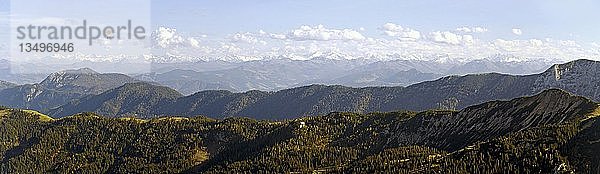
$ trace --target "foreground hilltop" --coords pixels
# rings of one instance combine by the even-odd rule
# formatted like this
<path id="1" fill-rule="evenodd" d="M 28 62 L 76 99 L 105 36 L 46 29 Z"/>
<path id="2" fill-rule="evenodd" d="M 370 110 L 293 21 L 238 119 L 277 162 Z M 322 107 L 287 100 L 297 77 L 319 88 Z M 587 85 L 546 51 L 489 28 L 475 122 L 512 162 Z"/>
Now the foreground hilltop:
<path id="1" fill-rule="evenodd" d="M 187 96 L 173 97 L 173 90 L 165 90 L 165 87 L 149 84 L 137 83 L 145 90 L 144 95 L 139 95 L 127 85 L 69 103 L 61 107 L 47 112 L 54 116 L 61 117 L 83 112 L 96 112 L 102 115 L 114 117 L 129 116 L 150 117 L 168 115 L 176 115 L 185 116 L 204 115 L 214 118 L 222 118 L 232 116 L 245 116 L 257 119 L 268 119 L 277 120 L 295 118 L 302 116 L 320 115 L 332 112 L 354 112 L 358 113 L 381 112 L 400 110 L 409 110 L 420 111 L 432 109 L 444 109 L 453 110 L 462 109 L 468 106 L 494 100 L 506 100 L 518 97 L 536 94 L 546 89 L 559 88 L 600 102 L 600 62 L 588 60 L 579 60 L 563 64 L 558 64 L 539 74 L 520 76 L 493 73 L 443 77 L 437 80 L 417 84 L 406 87 L 378 87 L 356 88 L 337 86 L 314 85 L 283 90 L 275 92 L 251 91 L 243 93 L 235 93 L 227 91 L 203 91 Z M 117 98 L 107 98 L 107 96 L 120 96 Z M 144 106 L 142 107 L 127 107 L 129 106 Z M 147 99 L 153 99 L 149 103 Z"/>
<path id="2" fill-rule="evenodd" d="M 561 90 L 547 90 L 537 95 L 505 101 L 494 101 L 468 107 L 459 111 L 396 112 L 363 114 L 335 112 L 324 116 L 305 117 L 287 121 L 260 121 L 244 118 L 230 118 L 218 120 L 201 117 L 184 118 L 168 117 L 145 120 L 129 118 L 107 118 L 90 113 L 71 116 L 55 120 L 39 113 L 5 108 L 0 111 L 0 137 L 4 143 L 0 145 L 2 160 L 0 171 L 11 173 L 54 172 L 129 173 L 133 172 L 152 173 L 194 172 L 211 173 L 269 172 L 274 173 L 299 172 L 348 172 L 371 173 L 376 171 L 397 173 L 422 172 L 461 173 L 494 173 L 512 171 L 543 173 L 563 172 L 596 173 L 600 155 L 596 140 L 600 138 L 596 132 L 600 131 L 600 106 L 586 98 L 573 95 Z"/>

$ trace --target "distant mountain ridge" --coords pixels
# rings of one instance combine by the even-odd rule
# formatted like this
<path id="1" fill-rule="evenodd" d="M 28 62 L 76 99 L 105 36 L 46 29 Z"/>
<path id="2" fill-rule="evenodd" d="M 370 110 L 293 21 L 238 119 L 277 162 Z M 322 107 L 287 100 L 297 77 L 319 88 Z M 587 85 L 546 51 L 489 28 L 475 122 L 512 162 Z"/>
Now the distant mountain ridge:
<path id="1" fill-rule="evenodd" d="M 283 58 L 238 62 L 196 62 L 189 65 L 179 65 L 159 64 L 156 71 L 136 76 L 139 80 L 154 82 L 176 89 L 186 95 L 205 90 L 228 90 L 234 92 L 242 92 L 252 90 L 275 91 L 314 84 L 341 85 L 355 87 L 388 86 L 405 86 L 436 79 L 443 76 L 493 72 L 511 74 L 529 74 L 541 72 L 553 63 L 542 61 L 525 61 L 519 62 L 501 61 L 503 56 L 465 62 L 445 62 L 415 59 L 394 59 L 390 60 L 364 59 L 334 59 L 318 57 L 307 60 L 295 60 L 287 58 Z"/>
<path id="2" fill-rule="evenodd" d="M 47 74 L 35 74 L 37 73 L 29 74 L 16 74 L 12 71 L 11 66 L 12 66 L 10 61 L 5 59 L 0 58 L 0 81 L 4 81 L 16 84 L 24 84 L 35 83 L 39 82 L 47 76 Z M 35 68 L 31 67 L 29 67 L 35 69 L 36 67 Z"/>
<path id="3" fill-rule="evenodd" d="M 174 69 L 163 73 L 149 73 L 136 76 L 136 78 L 145 81 L 155 82 L 175 89 L 187 95 L 206 90 L 227 90 L 236 92 L 252 90 L 256 90 L 271 91 L 284 89 L 304 84 L 309 84 L 321 82 L 325 79 L 331 79 L 343 75 L 346 71 L 367 63 L 362 61 L 356 60 L 352 61 L 346 60 L 342 61 L 338 60 L 320 60 L 302 61 L 286 59 L 277 59 L 273 60 L 251 61 L 238 63 L 234 66 L 227 64 L 228 69 L 211 70 L 207 71 L 195 70 Z"/>
<path id="4" fill-rule="evenodd" d="M 371 112 L 383 112 L 401 110 L 414 110 L 418 111 L 432 109 L 460 109 L 476 104 L 494 100 L 503 100 L 535 94 L 547 89 L 558 88 L 580 95 L 588 97 L 596 101 L 600 101 L 600 62 L 588 60 L 578 60 L 568 63 L 555 65 L 543 73 L 531 75 L 517 76 L 494 73 L 444 77 L 437 80 L 420 83 L 406 87 L 379 87 L 353 88 L 341 86 L 334 86 L 314 85 L 283 90 L 274 92 L 251 91 L 243 93 L 234 93 L 226 91 L 204 91 L 188 96 L 172 99 L 168 99 L 161 104 L 151 107 L 155 109 L 152 113 L 144 112 L 149 117 L 164 115 L 179 115 L 183 116 L 204 115 L 219 118 L 233 116 L 246 116 L 259 119 L 286 119 L 312 115 L 321 115 L 336 111 L 364 113 Z M 57 116 L 66 116 L 73 113 L 84 112 L 90 110 L 77 110 L 77 106 L 68 106 L 76 110 L 69 111 L 62 109 L 56 110 L 50 113 Z M 135 110 L 122 110 L 117 113 L 142 113 Z M 82 100 L 94 100 L 94 96 Z M 156 86 L 149 86 L 149 88 L 159 88 Z M 105 104 L 97 103 L 98 107 Z M 119 115 L 106 115 L 110 116 L 121 116 Z"/>
<path id="5" fill-rule="evenodd" d="M 355 87 L 386 86 L 406 86 L 425 81 L 433 80 L 442 76 L 493 72 L 509 74 L 529 74 L 542 72 L 545 68 L 558 61 L 550 59 L 529 59 L 521 58 L 510 55 L 498 55 L 480 58 L 469 58 L 462 61 L 454 61 L 443 55 L 432 55 L 431 57 L 396 55 L 386 55 L 384 59 L 373 57 L 350 59 L 344 54 L 333 52 L 331 53 L 318 53 L 311 55 L 309 59 L 295 59 L 294 57 L 278 56 L 243 61 L 211 60 L 202 60 L 182 62 L 159 61 L 147 64 L 123 61 L 96 61 L 83 60 L 63 62 L 58 60 L 47 62 L 36 62 L 32 64 L 27 64 L 0 59 L 0 79 L 21 85 L 38 83 L 53 72 L 86 67 L 103 72 L 118 72 L 130 75 L 141 81 L 155 82 L 173 88 L 186 95 L 205 90 L 228 90 L 234 92 L 242 92 L 251 90 L 274 91 L 314 84 L 339 85 Z M 12 74 L 16 72 L 21 72 L 26 74 Z"/>
<path id="6" fill-rule="evenodd" d="M 1 90 L 17 86 L 18 85 L 9 82 L 3 81 L 0 80 L 0 90 Z"/>
<path id="7" fill-rule="evenodd" d="M 51 112 L 58 112 L 65 114 L 73 115 L 78 113 L 72 111 L 84 110 L 104 115 L 124 115 L 137 116 L 136 114 L 143 116 L 148 114 L 152 114 L 156 106 L 160 106 L 171 100 L 184 96 L 171 88 L 151 85 L 146 83 L 138 82 L 140 83 L 128 83 L 120 87 L 116 88 L 95 96 L 89 96 L 79 100 L 73 101 Z M 135 111 L 134 113 L 130 113 L 127 111 Z"/>
<path id="8" fill-rule="evenodd" d="M 60 106 L 72 100 L 81 98 L 90 95 L 97 95 L 110 89 L 118 87 L 128 83 L 137 82 L 137 80 L 125 75 L 112 73 L 108 74 L 101 74 L 87 68 L 63 71 L 51 74 L 39 84 L 29 84 L 11 87 L 0 91 L 0 105 L 18 108 L 35 109 L 35 110 L 46 111 L 52 108 Z"/>
<path id="9" fill-rule="evenodd" d="M 87 68 L 83 68 L 76 70 L 69 70 L 51 74 L 51 75 L 41 82 L 40 85 L 46 88 L 51 89 L 59 90 L 60 91 L 69 90 L 73 91 L 74 90 L 80 93 L 99 94 L 110 89 L 126 84 L 138 81 L 124 74 L 112 73 L 99 73 L 91 69 Z"/>
<path id="10" fill-rule="evenodd" d="M 355 87 L 378 86 L 406 86 L 429 80 L 433 80 L 443 76 L 441 74 L 429 73 L 424 73 L 417 70 L 413 68 L 405 71 L 399 71 L 395 69 L 376 69 L 357 72 L 349 74 L 339 78 L 334 79 L 328 84 L 342 84 L 346 86 Z"/>

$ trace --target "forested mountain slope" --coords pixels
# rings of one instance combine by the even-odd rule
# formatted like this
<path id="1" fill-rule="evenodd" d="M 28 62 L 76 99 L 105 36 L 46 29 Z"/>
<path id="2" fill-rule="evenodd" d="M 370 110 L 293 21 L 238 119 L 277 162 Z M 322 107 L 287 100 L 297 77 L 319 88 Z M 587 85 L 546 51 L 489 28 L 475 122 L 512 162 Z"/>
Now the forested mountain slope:
<path id="1" fill-rule="evenodd" d="M 597 173 L 599 164 L 597 154 L 600 150 L 597 144 L 599 127 L 600 106 L 588 99 L 570 94 L 561 90 L 548 90 L 534 96 L 519 98 L 508 101 L 495 101 L 468 107 L 459 111 L 396 112 L 363 114 L 347 113 L 332 113 L 324 116 L 306 117 L 285 121 L 260 121 L 244 118 L 230 118 L 218 120 L 201 117 L 184 118 L 168 117 L 145 120 L 130 118 L 107 118 L 90 113 L 54 119 L 35 112 L 4 108 L 0 110 L 0 145 L 1 162 L 0 171 L 11 173 L 54 172 L 129 173 L 133 172 L 152 173 L 192 172 L 213 173 L 267 172 L 272 173 L 301 172 L 350 172 L 371 173 L 375 172 L 410 173 L 418 172 L 433 173 L 487 173 L 510 172 L 551 173 L 558 172 Z"/>
<path id="2" fill-rule="evenodd" d="M 139 105 L 147 105 L 152 111 L 145 110 L 141 111 L 131 107 L 109 106 L 102 102 L 89 102 L 102 100 L 106 94 L 81 99 L 78 103 L 86 103 L 95 104 L 94 108 L 110 107 L 120 109 L 116 112 L 104 113 L 108 116 L 126 116 L 112 113 L 123 113 L 136 114 L 141 117 L 151 117 L 165 115 L 174 115 L 185 116 L 204 115 L 215 118 L 222 118 L 232 116 L 245 116 L 258 119 L 270 119 L 274 120 L 296 118 L 302 116 L 320 115 L 332 112 L 352 112 L 361 113 L 403 110 L 421 111 L 431 109 L 462 109 L 468 106 L 494 100 L 505 100 L 528 95 L 533 95 L 547 89 L 558 88 L 599 101 L 600 97 L 600 62 L 588 60 L 579 60 L 554 66 L 543 73 L 523 76 L 506 75 L 494 73 L 444 77 L 434 81 L 425 82 L 405 87 L 377 87 L 355 88 L 333 85 L 335 86 L 314 85 L 283 90 L 275 92 L 250 91 L 242 93 L 234 93 L 227 91 L 204 91 L 188 96 L 176 98 L 166 98 L 162 102 L 147 103 L 143 100 L 137 100 Z M 49 112 L 58 117 L 70 115 L 74 113 L 96 111 L 70 104 Z M 135 98 L 135 95 L 122 98 Z M 159 96 L 164 94 L 150 93 Z M 151 88 L 160 88 L 158 85 Z"/>

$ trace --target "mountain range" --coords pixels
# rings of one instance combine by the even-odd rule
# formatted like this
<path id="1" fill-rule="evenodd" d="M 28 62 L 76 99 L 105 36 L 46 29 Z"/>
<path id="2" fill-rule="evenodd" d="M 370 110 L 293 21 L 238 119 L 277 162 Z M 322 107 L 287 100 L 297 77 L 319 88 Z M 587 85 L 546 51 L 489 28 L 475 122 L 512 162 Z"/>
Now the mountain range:
<path id="1" fill-rule="evenodd" d="M 406 86 L 425 81 L 434 80 L 442 76 L 492 72 L 512 74 L 529 74 L 541 72 L 552 63 L 541 61 L 509 62 L 495 61 L 497 58 L 476 60 L 464 63 L 454 62 L 442 62 L 419 60 L 400 60 L 334 59 L 319 57 L 308 60 L 294 60 L 286 58 L 239 62 L 197 62 L 185 65 L 179 64 L 158 64 L 153 72 L 134 76 L 139 80 L 158 83 L 175 89 L 186 95 L 189 95 L 202 90 L 228 90 L 234 92 L 243 92 L 251 90 L 273 91 L 315 84 L 340 85 L 354 87 L 387 86 Z"/>
<path id="2" fill-rule="evenodd" d="M 0 90 L 1 90 L 14 87 L 18 85 L 8 82 L 4 81 L 0 81 Z"/>
<path id="3" fill-rule="evenodd" d="M 268 119 L 277 120 L 295 118 L 301 116 L 320 115 L 332 112 L 354 112 L 358 113 L 383 112 L 402 110 L 412 110 L 419 111 L 431 109 L 461 109 L 474 104 L 496 100 L 504 100 L 527 95 L 532 95 L 551 88 L 559 88 L 580 95 L 588 97 L 593 100 L 600 101 L 600 62 L 588 60 L 579 60 L 562 64 L 557 64 L 542 73 L 530 75 L 510 75 L 494 73 L 468 75 L 462 76 L 449 76 L 404 87 L 377 87 L 355 88 L 336 85 L 332 86 L 314 85 L 287 89 L 274 92 L 252 91 L 241 93 L 219 90 L 202 91 L 188 96 L 179 96 L 174 90 L 168 90 L 164 87 L 146 83 L 139 83 L 134 85 L 142 86 L 145 91 L 141 96 L 130 90 L 130 85 L 126 85 L 99 95 L 94 95 L 71 102 L 61 107 L 47 112 L 58 117 L 66 116 L 82 112 L 95 112 L 107 116 L 118 116 L 137 115 L 143 117 L 151 117 L 169 115 L 189 116 L 204 115 L 216 118 L 221 118 L 233 116 L 245 116 L 257 119 Z M 123 107 L 122 103 L 137 106 L 146 106 L 141 108 L 135 107 Z M 148 103 L 141 98 L 152 98 L 153 102 Z M 119 96 L 117 99 L 105 96 Z"/>
<path id="4" fill-rule="evenodd" d="M 576 96 L 562 90 L 553 89 L 543 91 L 534 96 L 522 97 L 504 101 L 492 101 L 467 107 L 461 110 L 430 110 L 422 112 L 405 111 L 384 113 L 380 112 L 364 114 L 341 112 L 336 112 L 321 116 L 304 117 L 282 121 L 261 121 L 245 118 L 210 119 L 202 116 L 189 118 L 167 117 L 144 120 L 133 118 L 108 118 L 91 113 L 84 113 L 57 119 L 33 111 L 5 108 L 0 108 L 0 138 L 1 171 L 5 173 L 42 173 L 46 172 L 67 173 L 235 173 L 311 173 L 319 172 L 336 173 L 499 173 L 510 171 L 525 173 L 597 173 L 600 159 L 598 141 L 600 105 L 584 97 Z M 137 85 L 127 85 L 131 88 L 143 88 Z"/>
<path id="5" fill-rule="evenodd" d="M 182 94 L 168 87 L 156 86 L 149 84 L 140 82 L 138 83 L 128 83 L 120 87 L 108 91 L 101 94 L 88 96 L 78 100 L 75 100 L 59 108 L 50 111 L 52 113 L 62 113 L 60 114 L 72 113 L 68 115 L 73 115 L 79 113 L 79 111 L 93 111 L 111 116 L 122 115 L 127 115 L 141 117 L 152 114 L 156 107 L 162 106 L 168 104 L 168 102 L 184 96 Z"/>
<path id="6" fill-rule="evenodd" d="M 140 81 L 154 82 L 177 90 L 185 95 L 189 95 L 204 90 L 228 90 L 234 92 L 243 92 L 251 90 L 275 91 L 314 84 L 339 85 L 354 87 L 389 86 L 406 86 L 425 81 L 434 80 L 443 76 L 493 72 L 511 74 L 529 74 L 541 72 L 553 63 L 545 59 L 515 62 L 510 60 L 520 60 L 510 55 L 498 55 L 466 62 L 452 61 L 436 61 L 419 58 L 389 55 L 389 59 L 352 59 L 340 58 L 338 54 L 319 54 L 310 56 L 310 59 L 300 60 L 287 57 L 276 57 L 250 61 L 225 61 L 221 60 L 186 62 L 150 62 L 143 64 L 132 62 L 126 62 L 56 61 L 38 62 L 26 64 L 0 59 L 0 79 L 9 82 L 21 85 L 38 83 L 53 72 L 86 67 L 103 72 L 117 72 L 126 73 Z"/>
<path id="7" fill-rule="evenodd" d="M 313 85 L 282 89 L 277 91 L 255 90 L 240 92 L 225 90 L 204 90 L 188 95 L 159 82 L 170 79 L 155 80 L 164 73 L 146 74 L 134 77 L 116 73 L 100 73 L 88 68 L 52 73 L 39 83 L 20 85 L 0 81 L 0 105 L 10 106 L 0 108 L 0 173 L 249 173 L 377 173 L 500 173 L 508 171 L 523 173 L 598 173 L 600 116 L 600 62 L 588 60 L 577 60 L 551 66 L 541 73 L 522 75 L 491 73 L 446 76 L 426 70 L 437 66 L 412 62 L 369 63 L 367 68 L 352 68 L 350 77 L 316 68 L 314 74 L 301 72 L 315 62 L 301 63 L 275 71 L 276 64 L 258 62 L 253 66 L 236 67 L 237 71 L 217 68 L 206 72 L 187 70 L 171 70 L 166 65 L 162 71 L 184 78 L 198 78 L 202 81 L 218 72 L 224 77 L 242 77 L 236 73 L 265 69 L 254 73 L 259 76 L 246 79 L 247 86 L 258 84 L 254 79 L 273 76 L 264 74 L 289 71 L 294 73 L 274 75 L 280 80 L 259 84 L 266 86 L 290 79 L 310 78 L 318 81 L 318 73 L 331 74 L 326 78 L 339 79 L 333 83 L 349 82 L 357 86 L 373 84 L 385 86 L 369 87 L 356 87 L 337 85 Z M 438 78 L 434 80 L 419 82 L 421 77 Z M 416 84 L 405 86 L 396 86 L 403 82 Z M 196 84 L 183 82 L 182 87 Z M 291 80 L 280 86 L 293 84 Z"/>
<path id="8" fill-rule="evenodd" d="M 47 74 L 30 73 L 26 74 L 15 74 L 15 73 L 11 71 L 11 62 L 5 59 L 0 59 L 0 81 L 5 81 L 5 82 L 25 84 L 35 83 L 39 82 L 47 76 Z M 29 67 L 32 68 L 38 68 L 36 67 Z"/>
<path id="9" fill-rule="evenodd" d="M 18 108 L 30 109 L 46 111 L 52 108 L 58 107 L 73 100 L 82 98 L 91 95 L 97 95 L 108 90 L 121 86 L 128 83 L 139 81 L 126 75 L 113 73 L 103 74 L 99 73 L 87 68 L 63 71 L 51 74 L 40 83 L 21 85 L 11 87 L 0 90 L 0 105 L 8 106 Z"/>

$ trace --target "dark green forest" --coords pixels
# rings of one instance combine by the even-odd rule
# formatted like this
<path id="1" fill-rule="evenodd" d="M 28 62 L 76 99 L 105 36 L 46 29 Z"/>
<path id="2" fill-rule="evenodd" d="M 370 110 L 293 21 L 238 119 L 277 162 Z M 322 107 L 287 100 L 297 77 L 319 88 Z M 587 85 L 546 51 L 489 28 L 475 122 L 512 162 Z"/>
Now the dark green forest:
<path id="1" fill-rule="evenodd" d="M 585 98 L 572 95 L 560 90 L 549 90 L 535 96 L 514 99 L 510 101 L 495 101 L 469 107 L 459 111 L 432 110 L 423 112 L 404 111 L 363 114 L 336 112 L 325 115 L 278 121 L 263 121 L 240 117 L 217 119 L 200 116 L 186 118 L 176 117 L 165 117 L 149 119 L 127 118 L 110 118 L 91 113 L 86 113 L 55 119 L 35 111 L 0 107 L 0 173 L 312 173 L 316 172 L 333 173 L 569 173 L 598 173 L 600 164 L 600 123 L 597 118 L 600 114 L 600 105 Z"/>

